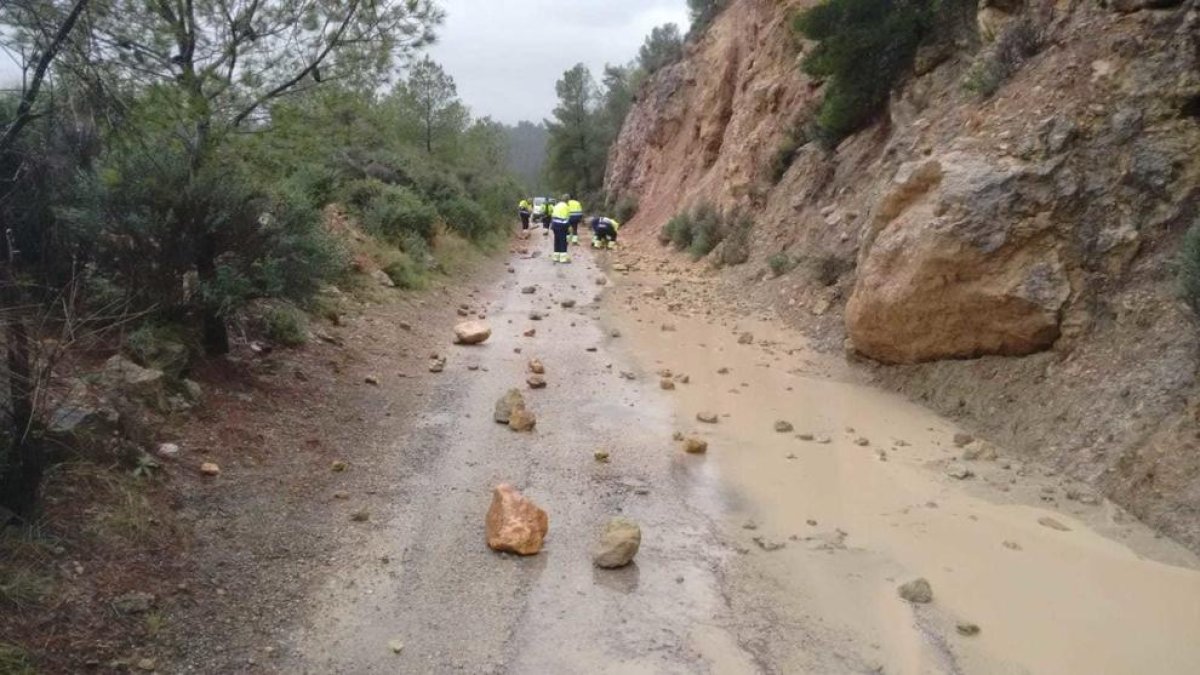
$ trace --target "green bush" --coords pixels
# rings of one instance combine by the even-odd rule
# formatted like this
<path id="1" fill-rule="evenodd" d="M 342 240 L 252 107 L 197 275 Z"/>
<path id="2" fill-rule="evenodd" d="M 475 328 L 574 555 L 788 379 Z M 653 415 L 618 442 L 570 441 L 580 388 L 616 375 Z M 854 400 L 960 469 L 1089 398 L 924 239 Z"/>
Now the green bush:
<path id="1" fill-rule="evenodd" d="M 473 201 L 464 197 L 456 197 L 438 205 L 438 211 L 445 223 L 453 230 L 470 240 L 477 241 L 485 237 L 490 229 L 488 214 L 480 205 Z"/>
<path id="2" fill-rule="evenodd" d="M 824 97 L 817 119 L 822 141 L 829 145 L 866 126 L 885 104 L 894 85 L 911 65 L 917 49 L 929 29 L 931 11 L 940 0 L 826 0 L 797 14 L 793 28 L 803 36 L 819 44 L 803 58 L 803 67 L 811 76 L 827 79 Z"/>
<path id="3" fill-rule="evenodd" d="M 627 222 L 637 214 L 639 207 L 637 199 L 630 197 L 624 197 L 616 202 L 614 209 L 614 217 L 623 224 Z"/>
<path id="4" fill-rule="evenodd" d="M 289 347 L 298 347 L 306 343 L 308 338 L 307 325 L 307 316 L 296 307 L 288 305 L 279 305 L 268 308 L 265 312 L 263 318 L 267 337 L 272 341 L 278 344 Z"/>
<path id="5" fill-rule="evenodd" d="M 185 329 L 178 325 L 154 321 L 150 321 L 138 327 L 125 336 L 124 348 L 136 362 L 146 367 L 157 369 L 174 376 L 178 376 L 186 370 L 194 353 L 198 353 L 200 349 L 189 337 Z"/>
<path id="6" fill-rule="evenodd" d="M 1187 231 L 1184 236 L 1180 253 L 1178 272 L 1182 297 L 1196 312 L 1200 314 L 1200 220 L 1197 220 Z"/>
<path id="7" fill-rule="evenodd" d="M 709 253 L 719 245 L 724 238 L 726 231 L 721 214 L 709 204 L 703 203 L 691 213 L 691 243 L 687 248 L 693 259 L 700 259 Z"/>
<path id="8" fill-rule="evenodd" d="M 746 211 L 738 210 L 726 217 L 723 227 L 723 240 L 718 261 L 719 265 L 732 266 L 743 264 L 749 260 L 751 233 L 754 224 L 752 219 Z"/>
<path id="9" fill-rule="evenodd" d="M 1043 37 L 1041 33 L 1030 19 L 1024 18 L 1013 22 L 1002 31 L 992 46 L 976 59 L 964 77 L 963 85 L 967 90 L 986 98 L 996 93 L 1004 83 L 1013 76 L 1028 59 L 1039 52 L 1043 43 Z"/>
<path id="10" fill-rule="evenodd" d="M 781 276 L 787 273 L 794 267 L 794 263 L 791 257 L 785 252 L 778 252 L 768 258 L 768 265 L 775 277 Z"/>
<path id="11" fill-rule="evenodd" d="M 386 263 L 383 270 L 398 288 L 410 290 L 417 290 L 425 287 L 425 276 L 419 265 L 415 263 L 411 257 L 401 252 L 396 252 L 395 256 Z"/>
<path id="12" fill-rule="evenodd" d="M 803 127 L 798 126 L 789 131 L 773 155 L 770 166 L 772 185 L 777 185 L 782 179 L 793 163 L 800 149 L 809 142 L 808 134 Z"/>
<path id="13" fill-rule="evenodd" d="M 393 244 L 398 244 L 403 241 L 406 235 L 415 235 L 427 241 L 432 240 L 438 216 L 437 210 L 409 188 L 396 186 L 384 185 L 376 197 L 372 199 L 363 212 L 363 225 L 371 233 Z"/>

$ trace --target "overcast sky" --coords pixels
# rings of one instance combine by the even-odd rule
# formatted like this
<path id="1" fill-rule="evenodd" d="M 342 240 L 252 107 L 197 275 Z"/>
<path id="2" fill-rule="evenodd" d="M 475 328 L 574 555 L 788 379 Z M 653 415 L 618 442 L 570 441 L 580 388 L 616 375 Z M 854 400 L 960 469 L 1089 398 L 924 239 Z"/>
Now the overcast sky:
<path id="1" fill-rule="evenodd" d="M 686 29 L 687 19 L 686 0 L 441 0 L 448 17 L 438 32 L 439 42 L 430 51 L 456 81 L 460 96 L 478 116 L 489 115 L 502 122 L 513 123 L 524 119 L 537 122 L 549 116 L 556 102 L 555 83 L 562 73 L 580 61 L 586 64 L 598 80 L 605 63 L 624 64 L 633 58 L 651 28 L 671 21 Z M 17 70 L 0 54 L 0 82 L 11 82 Z"/>

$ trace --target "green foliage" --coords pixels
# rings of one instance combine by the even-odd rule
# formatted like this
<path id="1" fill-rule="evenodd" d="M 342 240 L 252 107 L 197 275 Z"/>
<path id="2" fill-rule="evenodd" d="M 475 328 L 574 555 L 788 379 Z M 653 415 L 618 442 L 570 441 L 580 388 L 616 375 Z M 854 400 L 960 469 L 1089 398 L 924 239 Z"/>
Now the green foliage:
<path id="1" fill-rule="evenodd" d="M 380 184 L 372 187 L 377 191 L 362 209 L 362 222 L 367 231 L 391 243 L 398 245 L 405 240 L 406 235 L 416 235 L 428 241 L 433 237 L 438 216 L 437 209 L 410 188 Z"/>
<path id="2" fill-rule="evenodd" d="M 438 211 L 445 223 L 454 231 L 471 240 L 479 240 L 489 232 L 487 212 L 475 202 L 463 197 L 457 197 L 438 205 Z"/>
<path id="3" fill-rule="evenodd" d="M 687 4 L 692 24 L 687 37 L 691 38 L 702 34 L 717 16 L 725 7 L 727 0 L 688 0 Z"/>
<path id="4" fill-rule="evenodd" d="M 638 65 L 648 75 L 656 72 L 662 68 L 678 62 L 683 57 L 683 38 L 677 25 L 672 22 L 652 29 L 639 51 L 638 58 Z"/>
<path id="5" fill-rule="evenodd" d="M 410 256 L 402 252 L 397 251 L 384 266 L 383 270 L 398 288 L 410 290 L 418 290 L 425 287 L 426 283 L 425 275 L 421 269 Z"/>
<path id="6" fill-rule="evenodd" d="M 1200 220 L 1197 220 L 1186 232 L 1183 239 L 1178 262 L 1178 274 L 1182 297 L 1196 312 L 1200 314 Z"/>
<path id="7" fill-rule="evenodd" d="M 1002 31 L 992 46 L 984 51 L 974 62 L 965 76 L 963 83 L 964 88 L 985 98 L 994 95 L 1005 82 L 1013 76 L 1027 60 L 1038 53 L 1042 46 L 1044 39 L 1041 33 L 1028 17 L 1013 22 Z"/>
<path id="8" fill-rule="evenodd" d="M 768 258 L 767 263 L 775 278 L 781 276 L 794 269 L 795 263 L 789 254 L 781 251 L 774 254 Z"/>
<path id="9" fill-rule="evenodd" d="M 626 196 L 618 200 L 613 208 L 614 216 L 621 224 L 626 223 L 636 215 L 639 209 L 639 204 L 637 199 L 631 196 Z"/>
<path id="10" fill-rule="evenodd" d="M 183 328 L 176 324 L 156 320 L 152 320 L 142 324 L 125 336 L 124 347 L 134 360 L 144 366 L 160 370 L 175 376 L 180 375 L 190 364 L 193 353 L 198 352 L 199 348 Z"/>
<path id="11" fill-rule="evenodd" d="M 930 15 L 936 0 L 823 0 L 825 1 L 799 13 L 793 21 L 796 32 L 819 43 L 803 60 L 803 68 L 812 76 L 827 79 L 824 98 L 817 121 L 824 142 L 831 145 L 867 125 L 884 106 L 893 87 L 912 62 L 918 48 L 930 27 Z"/>
<path id="12" fill-rule="evenodd" d="M 287 304 L 271 305 L 264 313 L 263 318 L 266 336 L 272 341 L 278 344 L 289 347 L 298 347 L 306 343 L 308 338 L 307 323 L 307 317 L 302 311 L 295 307 Z"/>
<path id="13" fill-rule="evenodd" d="M 578 195 L 591 194 L 602 185 L 607 146 L 596 111 L 597 96 L 596 87 L 589 70 L 581 63 L 565 72 L 556 85 L 559 102 L 553 112 L 554 119 L 548 123 L 549 131 L 547 172 L 554 190 Z"/>
<path id="14" fill-rule="evenodd" d="M 26 650 L 17 645 L 7 642 L 0 642 L 0 673 L 7 675 L 38 675 Z"/>
<path id="15" fill-rule="evenodd" d="M 696 260 L 705 257 L 724 242 L 720 255 L 716 262 L 723 265 L 734 265 L 743 263 L 749 258 L 749 235 L 754 223 L 745 212 L 737 211 L 730 214 L 722 214 L 710 204 L 702 203 L 691 210 L 678 214 L 664 225 L 659 237 L 661 243 L 673 245 L 678 250 L 685 250 Z"/>
<path id="16" fill-rule="evenodd" d="M 770 177 L 773 185 L 777 185 L 782 179 L 793 163 L 800 149 L 809 142 L 809 135 L 805 128 L 798 126 L 793 128 L 785 137 L 772 157 L 770 165 Z"/>

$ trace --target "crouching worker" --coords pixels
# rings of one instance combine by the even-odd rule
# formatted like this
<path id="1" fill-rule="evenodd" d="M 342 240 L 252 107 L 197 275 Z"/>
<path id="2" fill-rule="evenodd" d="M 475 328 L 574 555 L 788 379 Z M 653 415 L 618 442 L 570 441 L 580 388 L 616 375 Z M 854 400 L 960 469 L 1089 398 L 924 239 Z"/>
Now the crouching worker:
<path id="1" fill-rule="evenodd" d="M 591 222 L 591 227 L 593 234 L 592 243 L 593 247 L 598 249 L 602 248 L 615 249 L 618 232 L 620 227 L 620 223 L 614 219 L 606 217 L 594 217 Z"/>

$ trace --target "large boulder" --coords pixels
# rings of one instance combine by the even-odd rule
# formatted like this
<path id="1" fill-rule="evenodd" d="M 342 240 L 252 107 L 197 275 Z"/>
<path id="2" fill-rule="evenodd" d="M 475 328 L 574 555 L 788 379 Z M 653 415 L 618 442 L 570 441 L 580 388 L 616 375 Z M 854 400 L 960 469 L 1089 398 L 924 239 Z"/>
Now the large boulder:
<path id="1" fill-rule="evenodd" d="M 593 552 L 593 562 L 598 567 L 608 569 L 623 567 L 632 562 L 640 547 L 641 537 L 641 530 L 637 523 L 625 517 L 614 517 L 608 522 L 599 542 Z"/>
<path id="2" fill-rule="evenodd" d="M 1072 288 L 1054 233 L 1049 209 L 1054 196 L 1039 188 L 1045 182 L 1035 169 L 1016 162 L 994 163 L 966 153 L 951 153 L 942 157 L 904 165 L 875 210 L 875 218 L 862 246 L 857 283 L 846 309 L 847 333 L 857 352 L 887 363 L 911 363 L 989 355 L 1023 355 L 1050 348 L 1059 337 L 1061 317 Z"/>
<path id="3" fill-rule="evenodd" d="M 138 400 L 160 410 L 166 407 L 165 375 L 161 370 L 145 368 L 120 355 L 115 355 L 106 362 L 102 374 L 102 380 L 106 387 L 126 397 Z"/>
<path id="4" fill-rule="evenodd" d="M 460 323 L 454 327 L 455 338 L 456 344 L 471 345 L 481 344 L 491 337 L 492 331 L 489 325 L 483 321 L 473 320 Z"/>
<path id="5" fill-rule="evenodd" d="M 501 484 L 494 489 L 492 502 L 486 517 L 486 537 L 488 546 L 495 551 L 515 553 L 521 555 L 534 555 L 540 551 L 548 531 L 549 520 L 546 512 L 511 486 L 507 484 Z"/>

